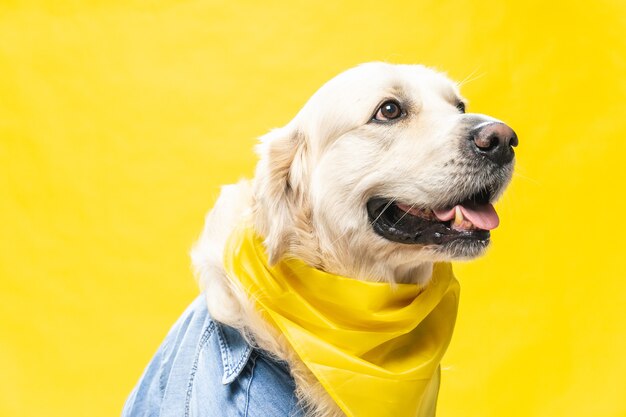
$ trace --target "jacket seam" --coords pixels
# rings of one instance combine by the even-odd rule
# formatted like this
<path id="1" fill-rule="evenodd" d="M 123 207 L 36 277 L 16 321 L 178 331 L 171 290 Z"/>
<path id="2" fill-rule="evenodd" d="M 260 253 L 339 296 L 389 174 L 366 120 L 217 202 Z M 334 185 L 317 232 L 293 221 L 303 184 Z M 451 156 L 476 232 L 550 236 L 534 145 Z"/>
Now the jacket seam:
<path id="1" fill-rule="evenodd" d="M 247 363 L 253 349 L 247 342 L 241 341 L 245 344 L 245 348 L 240 355 L 233 351 L 224 332 L 224 328 L 222 324 L 215 322 L 222 361 L 223 369 L 223 374 L 222 383 L 227 384 L 233 381 L 240 373 Z"/>
<path id="2" fill-rule="evenodd" d="M 212 320 L 209 325 L 204 331 L 201 338 L 200 343 L 197 349 L 195 357 L 191 371 L 188 382 L 185 403 L 185 411 L 184 416 L 189 417 L 190 413 L 190 403 L 194 380 L 198 367 L 199 360 L 200 354 L 204 348 L 211 335 L 215 329 L 215 325 Z"/>
<path id="3" fill-rule="evenodd" d="M 228 375 L 230 377 L 231 375 L 235 375 L 239 374 L 247 362 L 250 356 L 250 353 L 252 349 L 248 346 L 246 348 L 246 352 L 242 355 L 239 361 L 235 366 L 233 370 L 232 374 Z"/>
<path id="4" fill-rule="evenodd" d="M 250 356 L 251 365 L 250 378 L 247 385 L 246 390 L 246 397 L 244 411 L 244 417 L 248 417 L 249 401 L 251 385 L 254 378 L 254 374 L 256 363 L 256 356 L 252 356 L 251 358 Z"/>
<path id="5" fill-rule="evenodd" d="M 225 336 L 222 329 L 220 325 L 216 325 L 218 334 L 218 340 L 223 360 L 223 364 L 224 370 L 225 375 L 230 376 L 231 374 L 230 369 L 230 365 L 232 361 L 230 353 L 230 349 L 227 348 L 225 340 Z"/>

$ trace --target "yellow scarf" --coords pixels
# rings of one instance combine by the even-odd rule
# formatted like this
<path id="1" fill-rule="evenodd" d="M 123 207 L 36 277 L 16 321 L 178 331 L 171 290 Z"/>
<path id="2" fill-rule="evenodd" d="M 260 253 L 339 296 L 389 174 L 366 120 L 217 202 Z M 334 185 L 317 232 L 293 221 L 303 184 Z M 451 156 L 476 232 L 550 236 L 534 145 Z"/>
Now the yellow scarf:
<path id="1" fill-rule="evenodd" d="M 240 224 L 227 241 L 224 259 L 225 269 L 231 281 L 244 289 L 256 301 L 257 306 L 267 319 L 281 331 L 302 360 L 348 417 L 434 417 L 439 384 L 439 364 L 451 338 L 457 313 L 459 286 L 448 263 L 435 263 L 431 282 L 424 288 L 411 284 L 394 285 L 361 281 L 323 272 L 295 259 L 283 260 L 269 267 L 261 239 L 248 224 Z"/>

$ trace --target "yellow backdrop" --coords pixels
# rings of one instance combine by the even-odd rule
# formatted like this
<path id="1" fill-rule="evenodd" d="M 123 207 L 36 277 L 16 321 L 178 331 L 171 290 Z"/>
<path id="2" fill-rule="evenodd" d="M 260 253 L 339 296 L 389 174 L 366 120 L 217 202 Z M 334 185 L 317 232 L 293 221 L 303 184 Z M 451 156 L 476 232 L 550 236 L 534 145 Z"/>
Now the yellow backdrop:
<path id="1" fill-rule="evenodd" d="M 471 101 L 469 110 L 491 114 L 508 122 L 520 134 L 517 175 L 507 196 L 498 204 L 503 224 L 494 234 L 494 246 L 483 260 L 455 267 L 463 289 L 457 330 L 445 360 L 439 415 L 443 417 L 562 416 L 626 416 L 626 292 L 624 194 L 626 135 L 626 2 L 518 1 L 292 1 L 234 2 L 212 1 L 48 1 L 39 3 L 8 0 L 0 8 L 0 416 L 118 416 L 125 398 L 170 326 L 196 293 L 187 254 L 221 185 L 251 174 L 255 160 L 251 148 L 257 136 L 288 121 L 316 88 L 337 72 L 361 62 L 375 60 L 434 65 L 458 80 L 466 79 L 463 91 Z"/>

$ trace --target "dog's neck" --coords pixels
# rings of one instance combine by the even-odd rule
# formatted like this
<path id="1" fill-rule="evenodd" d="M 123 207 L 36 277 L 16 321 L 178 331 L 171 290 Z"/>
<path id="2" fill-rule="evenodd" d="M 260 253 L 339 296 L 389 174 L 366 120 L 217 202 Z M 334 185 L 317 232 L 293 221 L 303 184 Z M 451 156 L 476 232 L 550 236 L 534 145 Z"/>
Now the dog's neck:
<path id="1" fill-rule="evenodd" d="M 329 273 L 349 277 L 354 279 L 366 281 L 409 284 L 416 284 L 424 286 L 430 281 L 433 269 L 433 262 L 407 262 L 396 265 L 391 265 L 386 262 L 369 262 L 365 261 L 349 263 L 334 259 L 326 255 L 324 264 L 316 265 L 308 260 L 306 254 L 298 257 L 310 265 Z"/>
<path id="2" fill-rule="evenodd" d="M 417 265 L 412 264 L 410 265 L 402 265 L 396 268 L 393 279 L 398 283 L 416 283 L 424 286 L 431 278 L 433 270 L 433 262 L 425 262 Z"/>
<path id="3" fill-rule="evenodd" d="M 274 254 L 273 263 L 280 262 L 280 259 L 289 258 L 295 258 L 301 260 L 310 266 L 329 273 L 366 281 L 426 285 L 432 276 L 433 262 L 422 260 L 391 259 L 393 254 L 383 261 L 378 261 L 363 257 L 357 257 L 345 256 L 349 252 L 335 246 L 325 250 L 316 237 L 309 234 L 296 231 L 288 239 L 289 243 L 285 252 Z"/>

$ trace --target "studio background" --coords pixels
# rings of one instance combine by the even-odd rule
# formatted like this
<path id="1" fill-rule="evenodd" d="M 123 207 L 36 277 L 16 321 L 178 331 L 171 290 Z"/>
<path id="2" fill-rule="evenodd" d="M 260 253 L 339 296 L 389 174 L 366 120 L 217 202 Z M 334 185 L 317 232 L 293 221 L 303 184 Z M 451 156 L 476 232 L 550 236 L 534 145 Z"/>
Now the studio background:
<path id="1" fill-rule="evenodd" d="M 341 70 L 369 60 L 428 64 L 463 82 L 462 92 L 471 100 L 467 111 L 486 113 L 506 121 L 520 135 L 516 176 L 506 196 L 497 206 L 502 221 L 486 258 L 454 267 L 463 291 L 455 336 L 443 362 L 443 381 L 439 403 L 439 417 L 566 416 L 622 417 L 626 415 L 626 292 L 624 194 L 626 135 L 626 3 L 608 0 L 592 2 L 499 1 L 312 2 L 134 1 L 51 1 L 43 2 L 3 1 L 0 7 L 0 416 L 119 416 L 124 401 L 166 333 L 197 292 L 187 256 L 221 185 L 251 175 L 256 159 L 252 151 L 255 138 L 274 127 L 285 125 L 318 87 Z"/>

